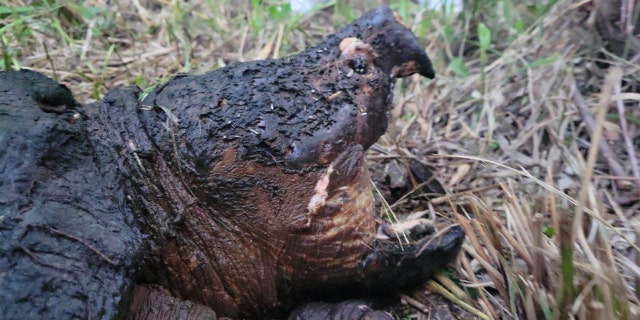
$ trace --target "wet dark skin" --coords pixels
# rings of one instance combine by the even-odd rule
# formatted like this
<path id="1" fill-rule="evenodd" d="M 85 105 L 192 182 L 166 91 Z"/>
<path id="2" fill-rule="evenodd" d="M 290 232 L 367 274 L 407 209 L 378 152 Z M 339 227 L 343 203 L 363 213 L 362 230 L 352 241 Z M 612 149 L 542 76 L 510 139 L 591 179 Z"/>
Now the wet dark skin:
<path id="1" fill-rule="evenodd" d="M 138 88 L 121 88 L 111 91 L 102 102 L 78 109 L 83 118 L 75 126 L 86 154 L 76 162 L 91 162 L 110 206 L 106 213 L 123 209 L 114 220 L 132 238 L 130 246 L 117 251 L 97 234 L 82 234 L 80 228 L 53 222 L 43 225 L 90 239 L 97 251 L 121 256 L 122 260 L 112 261 L 114 280 L 107 280 L 104 296 L 115 296 L 107 290 L 121 291 L 120 299 L 104 299 L 88 311 L 79 306 L 68 312 L 112 318 L 122 316 L 133 319 L 170 318 L 182 310 L 193 319 L 203 319 L 213 314 L 235 318 L 285 317 L 294 307 L 302 305 L 292 316 L 311 319 L 331 310 L 337 319 L 341 309 L 351 317 L 358 313 L 382 320 L 387 314 L 360 307 L 360 302 L 344 303 L 331 307 L 320 304 L 303 305 L 308 301 L 342 298 L 358 298 L 362 292 L 389 293 L 416 285 L 446 266 L 458 253 L 464 234 L 458 226 L 434 239 L 423 239 L 401 248 L 394 240 L 382 240 L 375 236 L 380 227 L 363 153 L 385 132 L 395 79 L 416 73 L 433 78 L 432 66 L 414 35 L 400 23 L 391 10 L 382 8 L 369 12 L 319 44 L 296 55 L 280 59 L 238 63 L 201 75 L 181 75 L 158 87 L 140 102 Z M 16 254 L 26 265 L 36 257 L 27 245 Z M 23 222 L 12 225 L 14 234 L 24 233 L 28 226 Z M 10 300 L 7 287 L 0 290 L 3 303 Z M 67 121 L 49 112 L 43 117 Z M 95 259 L 95 251 L 89 250 L 87 258 Z M 19 279 L 9 283 L 19 289 Z M 61 167 L 61 174 L 72 174 Z"/>

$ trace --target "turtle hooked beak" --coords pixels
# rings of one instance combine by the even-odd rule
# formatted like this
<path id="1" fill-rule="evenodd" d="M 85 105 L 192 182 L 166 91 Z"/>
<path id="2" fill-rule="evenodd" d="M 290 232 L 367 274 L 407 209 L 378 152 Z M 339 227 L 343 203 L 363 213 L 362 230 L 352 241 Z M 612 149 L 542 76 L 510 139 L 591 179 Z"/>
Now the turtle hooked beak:
<path id="1" fill-rule="evenodd" d="M 393 10 L 393 15 L 397 23 L 391 25 L 387 31 L 390 39 L 395 39 L 395 42 L 391 43 L 391 55 L 396 54 L 394 58 L 394 65 L 391 72 L 394 77 L 405 77 L 417 73 L 430 79 L 436 77 L 430 60 L 416 37 L 407 25 L 401 19 L 398 13 Z"/>
<path id="2" fill-rule="evenodd" d="M 432 64 L 423 48 L 414 34 L 400 18 L 398 14 L 387 7 L 380 7 L 366 13 L 360 18 L 353 22 L 359 27 L 363 34 L 363 41 L 373 47 L 377 54 L 376 63 L 395 77 L 405 77 L 417 73 L 428 78 L 434 78 L 435 74 Z"/>

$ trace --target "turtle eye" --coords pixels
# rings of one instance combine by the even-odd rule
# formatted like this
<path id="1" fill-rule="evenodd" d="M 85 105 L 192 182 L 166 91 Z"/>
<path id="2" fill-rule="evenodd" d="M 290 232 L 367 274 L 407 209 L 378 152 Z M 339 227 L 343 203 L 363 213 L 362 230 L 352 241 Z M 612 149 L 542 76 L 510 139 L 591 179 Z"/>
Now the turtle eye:
<path id="1" fill-rule="evenodd" d="M 357 56 L 351 61 L 351 65 L 350 67 L 357 73 L 362 74 L 366 73 L 367 65 L 366 61 L 361 56 Z"/>

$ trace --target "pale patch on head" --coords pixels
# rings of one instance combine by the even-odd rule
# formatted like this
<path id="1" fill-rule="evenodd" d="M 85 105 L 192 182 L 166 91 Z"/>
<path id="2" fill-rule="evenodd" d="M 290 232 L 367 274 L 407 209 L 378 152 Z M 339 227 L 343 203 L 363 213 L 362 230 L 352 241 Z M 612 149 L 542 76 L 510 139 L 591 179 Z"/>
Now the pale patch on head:
<path id="1" fill-rule="evenodd" d="M 352 47 L 358 44 L 363 44 L 363 43 L 360 39 L 353 37 L 347 37 L 342 40 L 339 45 L 339 50 L 340 48 L 341 53 L 344 53 L 347 49 Z"/>
<path id="2" fill-rule="evenodd" d="M 316 184 L 314 190 L 314 194 L 308 204 L 308 213 L 312 214 L 316 213 L 319 208 L 325 205 L 328 195 L 328 191 L 327 189 L 329 184 L 330 176 L 334 170 L 333 168 L 333 164 L 330 164 L 327 170 L 321 177 Z"/>
<path id="3" fill-rule="evenodd" d="M 367 56 L 369 61 L 372 57 L 377 57 L 375 50 L 368 44 L 357 38 L 353 37 L 347 37 L 342 40 L 339 45 L 339 48 L 341 52 L 341 57 L 345 59 L 351 59 L 360 54 Z"/>

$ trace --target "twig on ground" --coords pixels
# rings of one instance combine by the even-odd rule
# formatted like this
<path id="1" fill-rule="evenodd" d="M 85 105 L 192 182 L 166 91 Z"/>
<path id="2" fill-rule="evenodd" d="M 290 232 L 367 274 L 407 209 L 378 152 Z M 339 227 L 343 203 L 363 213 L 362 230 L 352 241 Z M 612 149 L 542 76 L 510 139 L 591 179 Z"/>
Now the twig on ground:
<path id="1" fill-rule="evenodd" d="M 457 297 L 452 293 L 434 280 L 427 281 L 427 289 L 431 291 L 439 294 L 453 302 L 457 305 L 465 309 L 471 313 L 475 316 L 481 319 L 486 320 L 493 319 L 488 315 L 483 313 L 479 310 L 468 304 Z"/>
<path id="2" fill-rule="evenodd" d="M 138 56 L 134 56 L 123 58 L 118 62 L 111 62 L 106 65 L 109 67 L 118 67 L 125 66 L 131 63 L 138 61 L 144 61 L 172 53 L 177 49 L 173 47 L 168 47 L 166 48 L 162 48 L 152 51 L 146 52 Z"/>
<path id="3" fill-rule="evenodd" d="M 70 234 L 68 234 L 64 232 L 50 227 L 45 226 L 41 227 L 55 234 L 63 236 L 70 239 L 78 242 L 85 246 L 104 260 L 111 265 L 115 265 L 114 261 L 112 260 L 92 245 L 86 241 Z"/>
<path id="4" fill-rule="evenodd" d="M 625 172 L 621 165 L 617 162 L 615 153 L 611 149 L 605 140 L 599 140 L 599 149 L 604 159 L 613 173 L 618 176 L 626 176 Z M 591 115 L 585 99 L 574 84 L 574 88 L 571 89 L 574 91 L 573 100 L 575 104 L 579 111 L 582 118 L 586 124 L 591 133 L 595 127 L 595 121 Z"/>
<path id="5" fill-rule="evenodd" d="M 43 47 L 45 51 L 46 58 L 49 63 L 51 67 L 53 79 L 57 82 L 59 81 L 59 80 L 55 66 L 54 62 L 49 53 L 48 47 L 46 43 L 47 42 L 42 42 Z"/>
<path id="6" fill-rule="evenodd" d="M 413 298 L 405 294 L 401 294 L 400 297 L 403 300 L 408 304 L 419 311 L 426 315 L 430 314 L 430 308 L 424 304 Z"/>
<path id="7" fill-rule="evenodd" d="M 620 83 L 616 83 L 613 88 L 617 107 L 618 111 L 620 124 L 622 133 L 630 162 L 632 171 L 634 178 L 634 182 L 636 186 L 636 192 L 640 197 L 640 171 L 638 167 L 638 162 L 635 154 L 634 147 L 632 140 L 629 134 L 627 123 L 625 116 L 625 109 L 621 97 L 621 87 Z"/>

